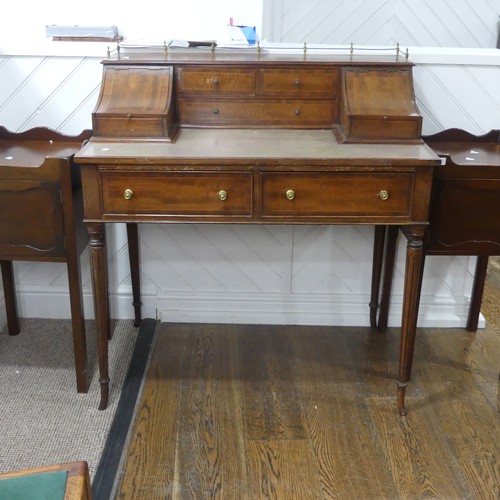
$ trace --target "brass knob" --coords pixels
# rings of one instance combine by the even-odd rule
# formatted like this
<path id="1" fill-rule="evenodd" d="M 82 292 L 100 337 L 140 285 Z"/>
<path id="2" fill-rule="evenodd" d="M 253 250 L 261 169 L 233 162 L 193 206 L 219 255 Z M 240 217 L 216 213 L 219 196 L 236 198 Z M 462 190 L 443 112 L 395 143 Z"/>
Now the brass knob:
<path id="1" fill-rule="evenodd" d="M 213 80 L 213 82 L 214 86 L 218 86 L 219 84 L 219 80 L 216 76 Z"/>
<path id="2" fill-rule="evenodd" d="M 381 190 L 378 195 L 379 197 L 382 201 L 386 201 L 389 197 L 389 194 L 387 190 Z"/>
<path id="3" fill-rule="evenodd" d="M 296 109 L 295 111 L 295 115 L 298 116 L 300 116 L 301 112 L 301 111 L 300 109 Z"/>
<path id="4" fill-rule="evenodd" d="M 128 200 L 132 199 L 133 195 L 133 191 L 130 189 L 125 189 L 124 193 L 123 195 L 126 200 Z"/>
<path id="5" fill-rule="evenodd" d="M 218 198 L 220 201 L 224 201 L 226 200 L 228 195 L 226 191 L 224 190 L 220 190 L 218 193 Z"/>
<path id="6" fill-rule="evenodd" d="M 285 195 L 288 200 L 293 200 L 295 198 L 295 194 L 294 190 L 290 189 L 286 191 Z"/>
<path id="7" fill-rule="evenodd" d="M 300 86 L 301 85 L 301 81 L 300 79 L 296 79 L 295 82 L 294 82 L 296 86 Z"/>
<path id="8" fill-rule="evenodd" d="M 213 110 L 213 114 L 218 115 L 220 111 L 219 110 L 218 108 L 214 108 Z"/>

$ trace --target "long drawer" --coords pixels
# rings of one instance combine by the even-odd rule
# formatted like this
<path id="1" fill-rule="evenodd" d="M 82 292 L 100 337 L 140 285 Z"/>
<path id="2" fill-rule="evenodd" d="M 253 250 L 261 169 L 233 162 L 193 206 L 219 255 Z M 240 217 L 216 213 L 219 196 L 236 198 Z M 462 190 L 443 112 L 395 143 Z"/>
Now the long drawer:
<path id="1" fill-rule="evenodd" d="M 174 171 L 170 172 L 139 174 L 132 173 L 128 174 L 102 173 L 101 178 L 101 184 L 104 214 L 166 215 L 183 216 L 228 215 L 250 216 L 252 212 L 252 173 L 238 172 L 219 172 L 215 173 L 195 171 L 183 172 Z"/>
<path id="2" fill-rule="evenodd" d="M 262 191 L 262 205 L 261 210 L 263 217 L 280 217 L 287 216 L 297 218 L 340 216 L 410 216 L 413 175 L 404 173 L 386 174 L 381 173 L 371 174 L 317 172 L 312 174 L 302 173 L 264 172 L 261 177 Z"/>
<path id="3" fill-rule="evenodd" d="M 194 99 L 190 100 L 178 98 L 178 114 L 180 122 L 184 125 L 213 126 L 239 126 L 243 119 L 247 126 L 261 126 L 278 125 L 289 128 L 294 127 L 300 127 L 304 128 L 321 126 L 330 127 L 336 120 L 336 111 L 331 101 L 319 100 L 233 100 L 229 101 L 212 99 Z"/>

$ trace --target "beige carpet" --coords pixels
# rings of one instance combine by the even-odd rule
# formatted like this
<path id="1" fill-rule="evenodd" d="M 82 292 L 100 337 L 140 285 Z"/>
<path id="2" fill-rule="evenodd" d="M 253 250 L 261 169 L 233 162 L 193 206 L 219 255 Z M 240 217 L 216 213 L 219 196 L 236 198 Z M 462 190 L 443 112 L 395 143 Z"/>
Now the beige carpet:
<path id="1" fill-rule="evenodd" d="M 106 411 L 98 411 L 99 395 L 98 374 L 95 351 L 95 331 L 93 321 L 86 321 L 91 388 L 87 394 L 77 394 L 76 389 L 72 348 L 71 325 L 69 320 L 21 319 L 21 333 L 17 336 L 8 336 L 6 328 L 0 333 L 0 472 L 9 471 L 77 460 L 87 460 L 92 478 L 95 474 L 115 412 L 138 332 L 131 320 L 112 321 L 113 337 L 109 344 L 111 384 L 110 405 Z"/>

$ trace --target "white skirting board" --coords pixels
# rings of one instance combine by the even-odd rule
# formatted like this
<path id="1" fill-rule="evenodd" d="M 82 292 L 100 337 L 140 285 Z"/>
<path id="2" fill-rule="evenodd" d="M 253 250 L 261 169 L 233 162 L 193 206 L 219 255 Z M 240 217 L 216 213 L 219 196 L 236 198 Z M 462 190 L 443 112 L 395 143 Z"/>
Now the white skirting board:
<path id="1" fill-rule="evenodd" d="M 285 294 L 273 293 L 188 292 L 161 292 L 156 294 L 153 287 L 144 287 L 141 296 L 143 318 L 152 317 L 164 322 L 264 324 L 284 324 L 350 326 L 369 326 L 369 304 L 370 298 L 368 294 L 355 295 L 304 293 Z M 17 289 L 18 316 L 64 319 L 70 318 L 69 296 L 66 287 L 54 287 L 49 293 L 45 287 L 24 286 Z M 452 328 L 465 326 L 468 314 L 469 298 L 440 295 L 429 298 L 423 297 L 420 306 L 418 327 Z M 134 319 L 130 286 L 123 286 L 110 295 L 110 314 L 113 319 Z M 395 294 L 391 299 L 389 326 L 399 326 L 401 322 L 402 296 Z M 92 291 L 85 286 L 83 296 L 85 319 L 94 319 Z M 2 294 L 0 298 L 0 329 L 6 325 L 5 302 Z M 485 326 L 485 320 L 481 314 L 479 324 L 480 329 Z"/>
<path id="2" fill-rule="evenodd" d="M 369 326 L 369 304 L 370 298 L 368 294 L 355 296 L 316 294 L 293 294 L 285 297 L 281 294 L 189 293 L 158 294 L 156 302 L 157 318 L 164 322 L 236 323 L 251 324 L 284 324 L 350 326 Z M 456 299 L 445 297 L 434 297 L 432 303 L 421 302 L 418 327 L 465 327 L 468 313 L 469 301 L 460 297 Z M 399 326 L 401 322 L 402 296 L 394 296 L 391 301 L 389 320 L 389 326 Z M 482 315 L 479 324 L 480 329 L 486 325 Z"/>

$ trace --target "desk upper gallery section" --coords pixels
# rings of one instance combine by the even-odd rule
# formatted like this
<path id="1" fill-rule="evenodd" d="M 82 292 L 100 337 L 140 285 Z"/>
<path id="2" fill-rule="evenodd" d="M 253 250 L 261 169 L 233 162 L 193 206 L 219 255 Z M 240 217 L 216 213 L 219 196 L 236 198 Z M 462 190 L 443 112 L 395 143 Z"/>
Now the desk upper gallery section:
<path id="1" fill-rule="evenodd" d="M 308 51 L 303 53 L 283 53 L 272 51 L 217 49 L 168 50 L 155 52 L 131 52 L 103 60 L 103 79 L 99 98 L 93 117 L 94 140 L 174 141 L 178 128 L 332 129 L 340 143 L 374 143 L 379 142 L 404 143 L 420 141 L 422 120 L 415 106 L 411 64 L 403 54 L 375 56 L 351 54 L 346 50 L 337 54 Z"/>

